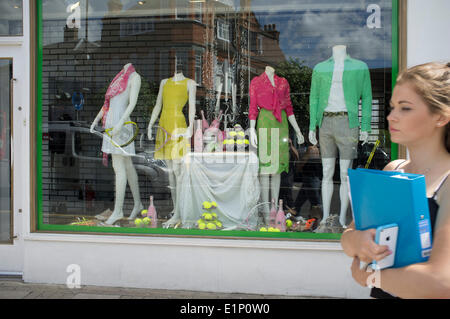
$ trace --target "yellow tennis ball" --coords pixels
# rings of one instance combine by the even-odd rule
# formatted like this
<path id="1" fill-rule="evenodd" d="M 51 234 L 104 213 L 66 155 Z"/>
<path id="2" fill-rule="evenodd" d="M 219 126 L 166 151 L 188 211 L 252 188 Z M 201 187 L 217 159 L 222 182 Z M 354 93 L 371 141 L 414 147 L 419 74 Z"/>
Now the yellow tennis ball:
<path id="1" fill-rule="evenodd" d="M 197 225 L 198 224 L 204 223 L 203 220 L 204 219 L 198 219 L 197 221 Z"/>
<path id="2" fill-rule="evenodd" d="M 134 222 L 136 226 L 141 226 L 143 224 L 143 220 L 139 218 L 136 218 Z"/>
<path id="3" fill-rule="evenodd" d="M 240 137 L 244 137 L 245 136 L 245 132 L 241 131 L 239 131 L 238 134 Z"/>
<path id="4" fill-rule="evenodd" d="M 199 223 L 198 226 L 199 229 L 204 230 L 206 228 L 206 224 L 202 222 L 203 223 Z"/>
<path id="5" fill-rule="evenodd" d="M 151 218 L 147 217 L 146 217 L 142 220 L 145 225 L 149 225 L 151 221 Z"/>
<path id="6" fill-rule="evenodd" d="M 278 228 L 274 228 L 274 232 L 280 232 L 280 229 Z"/>
<path id="7" fill-rule="evenodd" d="M 214 201 L 212 203 L 211 201 L 211 205 L 214 207 L 217 207 L 218 206 L 216 202 Z"/>
<path id="8" fill-rule="evenodd" d="M 269 227 L 268 230 L 268 232 L 274 232 L 274 228 L 273 227 Z"/>
<path id="9" fill-rule="evenodd" d="M 141 215 L 143 216 L 147 216 L 148 212 L 148 210 L 145 210 L 145 209 L 141 211 Z"/>
<path id="10" fill-rule="evenodd" d="M 222 227 L 222 223 L 220 221 L 216 220 L 215 223 L 218 228 L 221 228 Z"/>
<path id="11" fill-rule="evenodd" d="M 287 227 L 291 227 L 293 224 L 292 220 L 288 219 L 286 221 L 286 225 Z"/>
<path id="12" fill-rule="evenodd" d="M 245 138 L 244 143 L 248 145 L 249 144 L 249 140 L 247 138 L 246 140 Z"/>
<path id="13" fill-rule="evenodd" d="M 213 213 L 211 214 L 213 219 L 217 219 L 217 214 L 215 213 Z"/>
<path id="14" fill-rule="evenodd" d="M 213 223 L 209 223 L 205 226 L 209 229 L 212 230 L 216 230 L 217 228 L 217 226 Z"/>
<path id="15" fill-rule="evenodd" d="M 261 227 L 259 231 L 263 232 L 267 232 L 268 231 L 267 228 L 263 227 Z"/>
<path id="16" fill-rule="evenodd" d="M 230 130 L 229 135 L 232 137 L 236 136 L 237 133 L 235 131 L 231 131 Z"/>
<path id="17" fill-rule="evenodd" d="M 204 219 L 208 221 L 212 220 L 212 214 L 208 213 L 205 213 L 204 215 Z"/>
<path id="18" fill-rule="evenodd" d="M 210 209 L 212 206 L 210 202 L 206 201 L 204 202 L 203 203 L 203 207 L 206 209 Z"/>
<path id="19" fill-rule="evenodd" d="M 239 145 L 244 144 L 244 141 L 242 140 L 237 140 L 236 143 L 237 144 Z"/>

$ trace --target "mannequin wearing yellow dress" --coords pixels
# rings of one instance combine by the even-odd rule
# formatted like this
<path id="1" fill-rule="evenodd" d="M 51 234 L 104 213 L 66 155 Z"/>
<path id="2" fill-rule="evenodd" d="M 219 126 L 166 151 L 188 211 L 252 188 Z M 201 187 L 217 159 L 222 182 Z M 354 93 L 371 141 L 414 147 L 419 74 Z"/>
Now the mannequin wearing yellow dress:
<path id="1" fill-rule="evenodd" d="M 189 151 L 189 142 L 193 132 L 193 124 L 195 119 L 196 81 L 184 77 L 183 73 L 179 70 L 172 78 L 161 80 L 159 91 L 155 106 L 153 110 L 147 132 L 149 140 L 153 139 L 152 129 L 160 114 L 159 127 L 156 136 L 155 154 L 153 158 L 165 160 L 167 166 L 169 171 L 169 181 L 174 209 L 176 211 L 176 189 L 177 177 L 180 173 L 182 157 Z M 188 103 L 189 125 L 186 124 L 186 120 L 182 111 L 187 101 Z M 174 221 L 164 226 L 169 227 L 177 223 Z M 170 140 L 166 142 L 166 138 L 170 138 Z M 164 130 L 169 134 L 168 137 Z"/>

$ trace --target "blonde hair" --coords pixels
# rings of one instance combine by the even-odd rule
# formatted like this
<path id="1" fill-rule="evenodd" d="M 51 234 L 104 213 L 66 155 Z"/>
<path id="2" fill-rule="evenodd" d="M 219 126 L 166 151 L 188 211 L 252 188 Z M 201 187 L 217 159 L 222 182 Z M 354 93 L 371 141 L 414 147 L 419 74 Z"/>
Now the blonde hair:
<path id="1" fill-rule="evenodd" d="M 431 113 L 443 115 L 445 117 L 450 118 L 450 63 L 445 63 L 431 62 L 425 64 L 414 66 L 400 73 L 397 78 L 397 84 L 402 84 L 407 83 L 412 84 L 417 94 L 419 94 L 428 106 Z M 445 129 L 444 144 L 448 152 L 450 153 L 450 123 L 447 123 Z"/>

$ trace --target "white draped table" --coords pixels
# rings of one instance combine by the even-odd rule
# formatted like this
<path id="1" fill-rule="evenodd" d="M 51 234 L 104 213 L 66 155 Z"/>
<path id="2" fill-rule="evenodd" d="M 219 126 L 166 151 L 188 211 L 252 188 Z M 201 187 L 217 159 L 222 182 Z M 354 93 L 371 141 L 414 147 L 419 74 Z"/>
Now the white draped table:
<path id="1" fill-rule="evenodd" d="M 258 176 L 259 162 L 255 152 L 216 152 L 214 153 L 189 153 L 183 159 L 181 170 L 177 182 L 176 202 L 174 214 L 167 223 L 173 225 L 178 222 L 182 223 L 182 228 L 195 228 L 197 221 L 205 211 L 202 207 L 204 201 L 215 201 L 219 206 L 212 211 L 217 213 L 219 221 L 223 224 L 224 229 L 255 229 L 257 222 L 257 206 L 260 195 L 260 188 Z"/>

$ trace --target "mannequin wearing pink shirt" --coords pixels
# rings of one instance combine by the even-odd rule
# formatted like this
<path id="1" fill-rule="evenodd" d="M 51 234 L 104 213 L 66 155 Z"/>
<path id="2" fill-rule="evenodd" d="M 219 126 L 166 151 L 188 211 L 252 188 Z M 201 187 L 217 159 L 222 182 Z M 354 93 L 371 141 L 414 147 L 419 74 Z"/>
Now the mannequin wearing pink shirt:
<path id="1" fill-rule="evenodd" d="M 258 144 L 256 128 L 256 121 L 260 108 L 264 108 L 272 112 L 277 120 L 281 123 L 281 111 L 285 110 L 289 122 L 295 131 L 299 144 L 304 144 L 304 138 L 293 113 L 293 109 L 289 94 L 290 90 L 286 79 L 276 76 L 273 67 L 267 66 L 264 73 L 251 83 L 249 116 L 250 122 L 250 142 L 252 146 L 256 148 Z M 270 203 L 272 198 L 278 202 L 279 191 L 280 187 L 281 174 L 269 174 L 262 172 L 260 174 L 261 196 L 262 202 Z M 265 213 L 267 219 L 269 212 L 269 205 L 265 205 Z M 259 100 L 256 96 L 256 93 L 260 95 Z M 274 91 L 277 94 L 269 94 Z"/>

